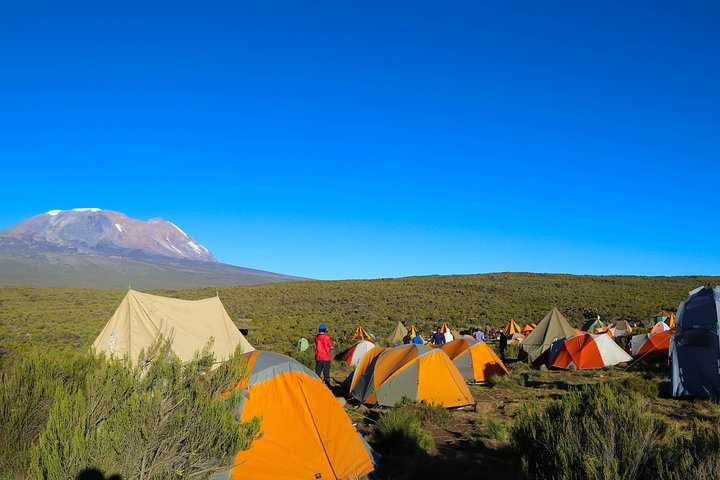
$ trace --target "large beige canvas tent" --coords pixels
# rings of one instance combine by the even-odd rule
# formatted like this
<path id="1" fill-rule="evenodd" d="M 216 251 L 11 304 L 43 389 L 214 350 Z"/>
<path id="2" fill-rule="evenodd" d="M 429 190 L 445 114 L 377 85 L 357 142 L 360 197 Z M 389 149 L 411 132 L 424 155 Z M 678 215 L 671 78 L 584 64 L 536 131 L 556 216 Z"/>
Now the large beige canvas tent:
<path id="1" fill-rule="evenodd" d="M 543 354 L 547 352 L 554 340 L 571 336 L 576 334 L 576 330 L 571 326 L 562 314 L 557 308 L 554 307 L 528 336 L 520 343 L 520 360 L 528 359 L 530 363 L 540 363 L 547 358 Z"/>
<path id="2" fill-rule="evenodd" d="M 245 353 L 254 350 L 232 321 L 218 297 L 193 301 L 169 298 L 129 290 L 111 318 L 92 345 L 96 351 L 119 357 L 126 357 L 133 361 L 137 360 L 142 349 L 147 349 L 161 335 L 172 341 L 171 346 L 172 350 L 183 362 L 191 360 L 195 353 L 203 349 L 208 341 L 213 338 L 212 350 L 218 362 L 230 358 L 239 344 Z"/>

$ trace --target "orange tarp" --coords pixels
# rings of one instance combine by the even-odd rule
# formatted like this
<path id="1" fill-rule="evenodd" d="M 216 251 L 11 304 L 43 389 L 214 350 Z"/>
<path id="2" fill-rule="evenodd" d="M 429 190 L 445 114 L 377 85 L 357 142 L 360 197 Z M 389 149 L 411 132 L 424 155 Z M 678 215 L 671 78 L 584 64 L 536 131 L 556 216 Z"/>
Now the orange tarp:
<path id="1" fill-rule="evenodd" d="M 265 381 L 250 386 L 241 415 L 241 422 L 247 422 L 256 417 L 261 417 L 261 436 L 254 440 L 250 448 L 237 454 L 231 478 L 237 480 L 265 479 L 269 480 L 321 478 L 326 479 L 356 479 L 374 470 L 370 457 L 347 415 L 336 399 L 323 383 L 310 372 L 298 371 L 293 369 L 273 376 Z M 266 352 L 254 352 L 248 355 L 248 364 L 250 372 L 258 355 Z M 248 384 L 246 379 L 238 388 Z M 299 370 L 304 367 L 293 367 Z"/>

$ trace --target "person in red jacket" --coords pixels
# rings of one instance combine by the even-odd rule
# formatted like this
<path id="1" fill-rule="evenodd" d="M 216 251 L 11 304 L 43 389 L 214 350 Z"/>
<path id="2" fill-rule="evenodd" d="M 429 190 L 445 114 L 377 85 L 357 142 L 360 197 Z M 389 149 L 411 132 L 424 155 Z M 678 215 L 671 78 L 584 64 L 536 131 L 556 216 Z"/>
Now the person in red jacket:
<path id="1" fill-rule="evenodd" d="M 316 374 L 320 377 L 322 371 L 323 380 L 330 389 L 330 370 L 332 342 L 327 332 L 327 328 L 325 324 L 320 324 L 318 333 L 315 338 L 315 346 Z"/>

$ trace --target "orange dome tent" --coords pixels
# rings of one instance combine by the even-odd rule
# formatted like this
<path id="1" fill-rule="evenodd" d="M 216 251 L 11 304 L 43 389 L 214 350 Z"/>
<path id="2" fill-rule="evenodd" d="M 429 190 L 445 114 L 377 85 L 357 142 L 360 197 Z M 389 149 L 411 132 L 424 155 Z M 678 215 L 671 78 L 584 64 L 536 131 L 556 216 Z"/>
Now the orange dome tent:
<path id="1" fill-rule="evenodd" d="M 462 338 L 439 346 L 441 349 L 446 352 L 462 375 L 466 382 L 471 383 L 481 383 L 489 381 L 490 377 L 497 375 L 505 375 L 509 373 L 502 361 L 486 343 Z"/>
<path id="2" fill-rule="evenodd" d="M 236 388 L 244 390 L 248 393 L 241 406 L 241 422 L 247 422 L 256 417 L 261 417 L 261 436 L 253 441 L 250 448 L 237 454 L 230 478 L 234 480 L 252 480 L 260 478 L 270 480 L 320 478 L 324 479 L 349 480 L 359 478 L 373 471 L 373 453 L 354 428 L 346 413 L 332 394 L 317 376 L 303 365 L 286 356 L 269 352 L 255 351 L 242 356 L 247 360 L 249 373 Z"/>
<path id="3" fill-rule="evenodd" d="M 671 338 L 676 332 L 672 330 L 667 330 L 654 333 L 636 335 L 631 338 L 632 352 L 632 357 L 641 358 L 645 360 L 651 360 L 660 357 L 669 357 Z"/>
<path id="4" fill-rule="evenodd" d="M 502 330 L 502 331 L 505 335 L 509 337 L 516 333 L 521 333 L 521 329 L 518 324 L 513 320 L 515 319 L 511 319 Z"/>
<path id="5" fill-rule="evenodd" d="M 445 352 L 439 348 L 411 344 L 388 349 L 375 348 L 365 355 L 353 374 L 350 386 L 350 393 L 352 397 L 365 404 L 392 407 L 405 397 L 416 402 L 424 401 L 449 408 L 465 406 L 474 404 L 473 398 L 461 374 Z"/>
<path id="6" fill-rule="evenodd" d="M 596 334 L 606 334 L 612 337 L 614 337 L 614 333 L 612 328 L 608 328 L 607 326 L 601 328 L 595 329 L 593 333 Z"/>
<path id="7" fill-rule="evenodd" d="M 670 328 L 666 323 L 662 322 L 658 322 L 652 328 L 650 333 L 657 333 L 670 330 Z"/>
<path id="8" fill-rule="evenodd" d="M 601 368 L 631 361 L 632 357 L 619 347 L 610 336 L 602 334 L 586 334 L 579 335 L 558 340 L 552 344 L 549 365 L 553 367 L 566 369 L 573 365 L 578 369 L 590 369 Z"/>

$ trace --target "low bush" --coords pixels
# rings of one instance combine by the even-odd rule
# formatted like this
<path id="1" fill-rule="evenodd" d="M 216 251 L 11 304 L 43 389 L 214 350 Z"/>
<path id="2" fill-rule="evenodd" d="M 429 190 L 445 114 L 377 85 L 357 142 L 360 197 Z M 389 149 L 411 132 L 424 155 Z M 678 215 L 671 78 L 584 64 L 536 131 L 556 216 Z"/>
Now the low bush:
<path id="1" fill-rule="evenodd" d="M 683 480 L 687 479 L 700 480 L 714 480 L 720 478 L 720 427 L 716 424 L 707 424 L 696 422 L 693 425 L 690 437 L 675 436 L 668 450 L 669 454 L 658 460 L 659 473 L 657 478 L 661 480 Z"/>
<path id="2" fill-rule="evenodd" d="M 213 356 L 206 351 L 184 366 L 165 343 L 157 343 L 134 368 L 128 363 L 79 352 L 52 353 L 36 351 L 19 359 L 0 378 L 3 386 L 0 401 L 1 470 L 18 478 L 41 479 L 73 479 L 84 469 L 91 467 L 129 479 L 156 479 L 205 478 L 213 471 L 228 468 L 238 450 L 247 447 L 258 432 L 258 422 L 239 429 L 235 414 L 240 395 L 220 396 L 244 374 L 239 354 L 212 372 Z"/>
<path id="3" fill-rule="evenodd" d="M 636 393 L 629 392 L 608 384 L 592 384 L 570 392 L 560 400 L 552 403 L 545 408 L 524 407 L 519 413 L 511 433 L 512 444 L 521 457 L 527 473 L 537 479 L 578 480 L 582 479 L 625 480 L 655 478 L 656 460 L 667 454 L 666 448 L 668 425 L 649 412 L 647 400 Z"/>

